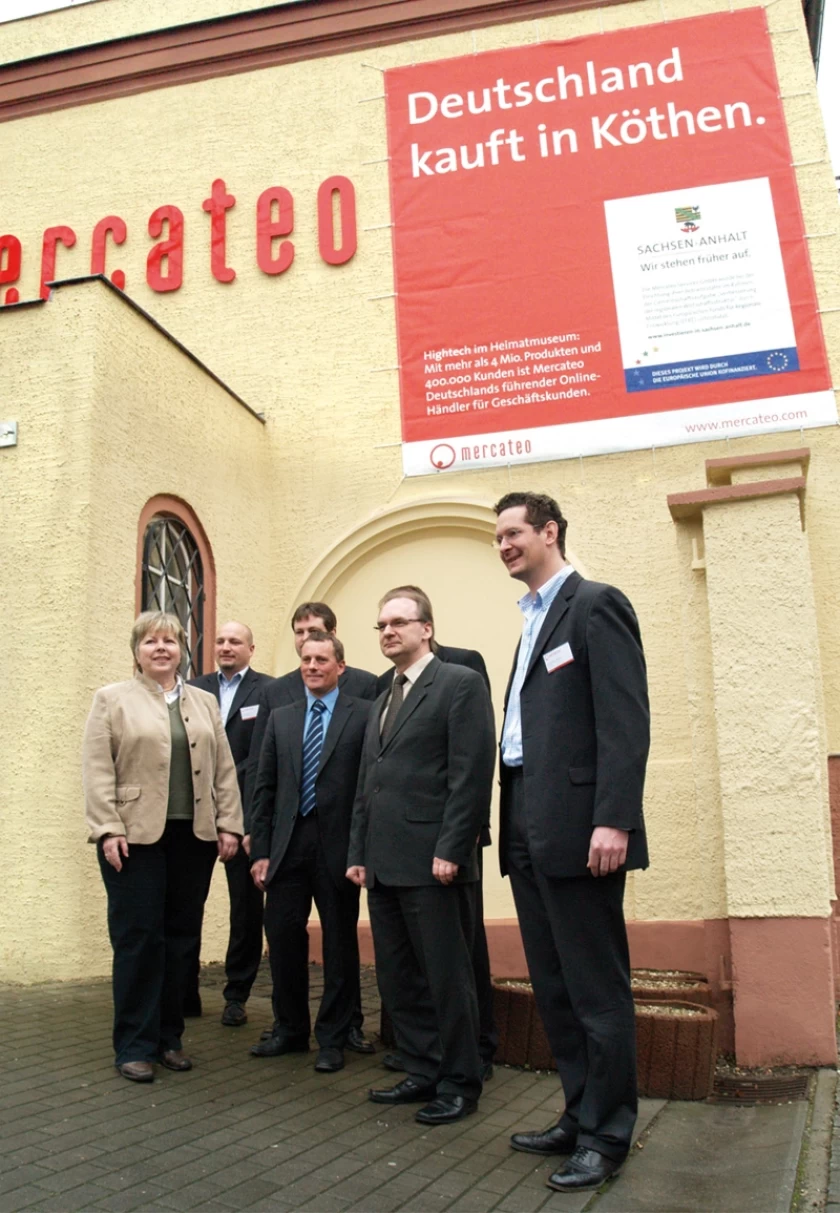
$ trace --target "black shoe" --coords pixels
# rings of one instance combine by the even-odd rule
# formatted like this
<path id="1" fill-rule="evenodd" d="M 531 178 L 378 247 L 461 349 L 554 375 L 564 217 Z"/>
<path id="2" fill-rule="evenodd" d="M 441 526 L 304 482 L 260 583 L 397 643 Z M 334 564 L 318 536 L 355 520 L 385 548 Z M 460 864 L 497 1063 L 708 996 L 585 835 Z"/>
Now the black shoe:
<path id="1" fill-rule="evenodd" d="M 557 1124 L 542 1131 L 529 1131 L 513 1134 L 510 1140 L 511 1146 L 519 1151 L 542 1155 L 571 1154 L 576 1150 L 576 1134 L 572 1134 Z"/>
<path id="2" fill-rule="evenodd" d="M 609 1158 L 592 1149 L 584 1147 L 578 1147 L 562 1169 L 552 1174 L 546 1182 L 548 1187 L 561 1192 L 579 1192 L 598 1188 L 608 1179 L 619 1174 L 623 1165 L 622 1161 Z"/>
<path id="3" fill-rule="evenodd" d="M 315 1070 L 322 1073 L 331 1073 L 336 1072 L 344 1068 L 345 1062 L 343 1049 L 327 1047 L 319 1050 L 314 1067 Z"/>
<path id="4" fill-rule="evenodd" d="M 184 1000 L 182 1011 L 184 1018 L 202 1017 L 202 1004 L 200 996 L 196 993 L 195 995 L 189 996 Z"/>
<path id="5" fill-rule="evenodd" d="M 274 1057 L 293 1052 L 308 1052 L 310 1047 L 308 1039 L 281 1037 L 271 1034 L 266 1039 L 262 1039 L 250 1049 L 251 1055 L 258 1057 Z"/>
<path id="6" fill-rule="evenodd" d="M 435 1097 L 435 1085 L 422 1086 L 415 1082 L 412 1078 L 408 1077 L 391 1088 L 381 1089 L 372 1089 L 368 1091 L 368 1099 L 373 1102 L 392 1105 L 397 1105 L 415 1102 L 424 1102 Z"/>
<path id="7" fill-rule="evenodd" d="M 237 1001 L 231 1000 L 226 1003 L 221 1016 L 221 1022 L 223 1026 L 237 1027 L 242 1026 L 248 1022 L 248 1018 L 247 1013 L 243 1005 Z"/>
<path id="8" fill-rule="evenodd" d="M 350 1050 L 361 1054 L 372 1054 L 376 1051 L 373 1043 L 369 1041 L 358 1027 L 352 1027 L 349 1031 L 345 1043 L 345 1047 Z"/>
<path id="9" fill-rule="evenodd" d="M 276 1025 L 271 1028 L 265 1029 L 260 1033 L 260 1040 L 263 1041 L 269 1039 L 270 1037 L 280 1035 L 279 1031 Z"/>
<path id="10" fill-rule="evenodd" d="M 494 1075 L 494 1069 L 492 1061 L 481 1062 L 481 1077 L 483 1083 L 492 1079 Z"/>
<path id="11" fill-rule="evenodd" d="M 478 1101 L 461 1096 L 444 1094 L 437 1097 L 415 1114 L 415 1120 L 420 1124 L 436 1125 L 450 1123 L 461 1119 L 468 1115 L 477 1111 Z"/>
<path id="12" fill-rule="evenodd" d="M 395 1053 L 386 1053 L 382 1059 L 382 1065 L 387 1069 L 394 1072 L 405 1072 L 405 1066 L 400 1056 Z"/>

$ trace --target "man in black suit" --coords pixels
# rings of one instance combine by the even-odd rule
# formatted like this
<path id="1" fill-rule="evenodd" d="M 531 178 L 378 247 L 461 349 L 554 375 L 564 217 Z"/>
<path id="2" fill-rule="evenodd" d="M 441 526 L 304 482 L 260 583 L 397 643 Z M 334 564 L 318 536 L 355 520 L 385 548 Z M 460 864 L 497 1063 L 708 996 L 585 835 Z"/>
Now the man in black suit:
<path id="1" fill-rule="evenodd" d="M 237 771 L 240 793 L 244 800 L 245 777 L 252 736 L 260 709 L 258 701 L 260 689 L 271 682 L 269 677 L 250 668 L 254 647 L 251 629 L 241 623 L 231 622 L 219 629 L 215 642 L 215 653 L 218 671 L 191 679 L 191 684 L 211 693 L 217 698 Z M 249 840 L 246 835 L 234 858 L 224 865 L 230 901 L 230 933 L 225 961 L 226 983 L 223 994 L 226 1003 L 220 1020 L 224 1026 L 239 1027 L 247 1022 L 246 1004 L 258 971 L 263 949 L 263 898 L 252 882 L 247 851 Z M 186 1009 L 200 1015 L 200 998 L 198 990 L 199 951 L 194 956 L 194 976 L 187 996 Z"/>
<path id="2" fill-rule="evenodd" d="M 470 952 L 473 935 L 473 902 L 466 887 L 478 880 L 477 837 L 487 818 L 494 764 L 493 719 L 489 696 L 480 676 L 462 666 L 441 663 L 431 651 L 431 607 L 422 592 L 383 597 L 377 625 L 383 652 L 397 670 L 391 689 L 377 699 L 367 729 L 352 822 L 347 875 L 356 885 L 366 885 L 380 989 L 408 1076 L 394 1087 L 369 1091 L 371 1101 L 385 1104 L 426 1103 L 414 1117 L 422 1124 L 447 1124 L 475 1111 L 482 1086 L 478 1046 L 478 1012 Z"/>
<path id="3" fill-rule="evenodd" d="M 246 779 L 243 805 L 245 828 L 249 829 L 251 807 L 254 795 L 260 750 L 270 713 L 277 708 L 305 701 L 306 689 L 299 664 L 283 676 L 269 681 L 263 688 L 260 700 L 260 712 L 253 735 Z M 303 602 L 294 610 L 291 623 L 296 651 L 300 658 L 303 645 L 309 637 L 317 633 L 336 634 L 337 624 L 336 614 L 325 602 Z M 371 672 L 345 665 L 338 681 L 339 689 L 345 694 L 358 699 L 370 701 L 376 698 L 376 677 Z M 372 1043 L 362 1034 L 363 1017 L 360 1001 L 354 1012 L 353 1023 L 345 1047 L 360 1053 L 371 1054 L 375 1051 Z M 268 1039 L 273 1033 L 267 1033 L 264 1039 Z"/>
<path id="4" fill-rule="evenodd" d="M 510 1144 L 528 1153 L 572 1155 L 550 1178 L 547 1185 L 559 1191 L 586 1191 L 618 1173 L 629 1149 L 637 1111 L 635 1026 L 623 901 L 626 871 L 648 866 L 642 803 L 649 738 L 649 712 L 645 663 L 637 618 L 627 598 L 616 588 L 582 579 L 565 559 L 566 521 L 553 498 L 531 493 L 509 493 L 496 504 L 496 542 L 509 575 L 525 583 L 529 592 L 519 601 L 525 624 L 507 690 L 502 741 L 501 866 L 511 881 L 535 998 L 560 1072 L 566 1104 L 561 1121 L 543 1131 L 514 1133 Z"/>
<path id="5" fill-rule="evenodd" d="M 486 1081 L 493 1076 L 493 1061 L 498 1043 L 498 1035 L 494 1018 L 494 1003 L 489 954 L 484 921 L 483 888 L 483 848 L 491 845 L 490 823 L 489 819 L 482 825 L 477 855 L 479 866 L 479 878 L 469 889 L 474 899 L 473 914 L 475 927 L 471 951 L 479 1014 L 479 1050 L 482 1066 L 482 1080 Z M 420 594 L 429 605 L 430 622 L 432 626 L 431 649 L 440 661 L 449 664 L 461 665 L 474 670 L 482 677 L 489 695 L 491 691 L 489 676 L 482 655 L 476 650 L 441 645 L 436 641 L 430 601 L 421 588 L 413 585 L 404 585 L 390 591 L 395 595 L 403 593 Z M 390 690 L 395 674 L 392 668 L 380 675 L 376 684 L 377 696 Z M 388 1053 L 383 1056 L 383 1065 L 389 1070 L 402 1071 L 405 1067 L 398 1054 Z"/>
<path id="6" fill-rule="evenodd" d="M 324 991 L 314 1029 L 319 1048 L 315 1071 L 332 1073 L 344 1067 L 344 1050 L 360 995 L 358 934 L 359 890 L 345 878 L 351 816 L 365 731 L 371 704 L 367 701 L 354 699 L 339 689 L 338 682 L 344 667 L 343 645 L 332 633 L 315 632 L 302 645 L 301 668 L 306 698 L 271 712 L 261 751 L 251 818 L 251 872 L 257 888 L 266 890 L 265 924 L 272 973 L 275 1020 L 273 1034 L 250 1050 L 259 1057 L 309 1050 L 310 1021 L 308 993 L 308 921 L 314 897 L 323 930 Z"/>

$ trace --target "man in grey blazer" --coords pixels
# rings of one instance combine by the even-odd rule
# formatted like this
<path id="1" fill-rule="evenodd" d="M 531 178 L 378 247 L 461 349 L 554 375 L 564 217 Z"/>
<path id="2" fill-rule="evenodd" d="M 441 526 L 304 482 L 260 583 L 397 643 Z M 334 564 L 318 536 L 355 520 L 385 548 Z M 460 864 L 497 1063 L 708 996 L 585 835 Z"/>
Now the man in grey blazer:
<path id="1" fill-rule="evenodd" d="M 498 552 L 510 576 L 525 583 L 528 591 L 519 602 L 525 622 L 507 690 L 502 740 L 500 856 L 503 874 L 510 874 L 528 965 L 538 1005 L 563 1084 L 566 1105 L 561 1121 L 545 1130 L 515 1133 L 510 1141 L 515 1149 L 543 1155 L 567 1154 L 572 1157 L 547 1180 L 558 1191 L 586 1191 L 618 1173 L 630 1146 L 637 1110 L 634 1012 L 623 904 L 626 871 L 648 866 L 642 802 L 649 743 L 649 713 L 645 663 L 637 618 L 627 598 L 614 587 L 582 579 L 565 558 L 566 521 L 553 498 L 533 493 L 509 493 L 496 504 Z"/>
<path id="2" fill-rule="evenodd" d="M 369 1091 L 371 1101 L 388 1104 L 425 1103 L 414 1117 L 422 1124 L 445 1124 L 475 1111 L 482 1086 L 478 1043 L 478 1011 L 470 951 L 474 931 L 473 906 L 467 887 L 478 879 L 477 841 L 488 812 L 494 764 L 493 718 L 489 695 L 480 676 L 466 667 L 441 663 L 431 651 L 431 608 L 424 594 L 401 589 L 381 600 L 378 623 L 382 651 L 396 667 L 392 686 L 376 700 L 367 728 L 352 821 L 347 877 L 367 890 L 380 989 L 408 1076 L 394 1087 Z"/>

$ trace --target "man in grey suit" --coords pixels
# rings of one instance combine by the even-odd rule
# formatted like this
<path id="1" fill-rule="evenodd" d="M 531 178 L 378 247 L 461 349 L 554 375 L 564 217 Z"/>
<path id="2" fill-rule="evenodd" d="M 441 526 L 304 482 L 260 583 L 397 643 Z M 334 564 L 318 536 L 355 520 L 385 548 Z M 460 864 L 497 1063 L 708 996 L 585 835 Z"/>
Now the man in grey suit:
<path id="1" fill-rule="evenodd" d="M 478 879 L 477 840 L 488 813 L 494 763 L 493 717 L 489 696 L 480 675 L 462 666 L 441 663 L 431 651 L 431 608 L 426 596 L 401 590 L 382 599 L 377 626 L 382 650 L 396 668 L 392 686 L 377 699 L 367 728 L 351 828 L 347 877 L 367 890 L 380 989 L 408 1076 L 394 1087 L 369 1091 L 370 1100 L 384 1104 L 425 1103 L 414 1117 L 422 1124 L 445 1124 L 475 1111 L 482 1086 L 478 1045 L 478 1011 L 470 952 L 474 929 L 473 906 L 467 887 Z"/>
<path id="2" fill-rule="evenodd" d="M 513 1134 L 513 1148 L 542 1155 L 569 1154 L 571 1158 L 547 1180 L 558 1191 L 586 1191 L 618 1173 L 630 1147 L 637 1110 L 634 1015 L 623 904 L 626 871 L 648 866 L 642 803 L 650 726 L 645 663 L 637 618 L 627 598 L 614 587 L 582 579 L 565 558 L 566 521 L 552 497 L 514 491 L 496 503 L 498 552 L 510 576 L 525 583 L 528 591 L 518 602 L 525 620 L 506 695 L 502 741 L 500 855 L 503 874 L 510 875 L 528 965 L 538 1006 L 562 1080 L 566 1104 L 561 1121 L 545 1130 Z"/>

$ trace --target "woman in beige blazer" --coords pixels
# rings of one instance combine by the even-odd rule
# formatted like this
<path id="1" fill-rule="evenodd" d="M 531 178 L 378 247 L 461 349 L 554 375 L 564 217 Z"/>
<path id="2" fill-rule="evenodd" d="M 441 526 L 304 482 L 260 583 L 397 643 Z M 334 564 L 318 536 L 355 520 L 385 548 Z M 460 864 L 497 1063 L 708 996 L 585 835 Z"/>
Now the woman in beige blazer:
<path id="1" fill-rule="evenodd" d="M 182 1051 L 182 1005 L 191 956 L 199 938 L 204 907 L 216 858 L 226 861 L 235 855 L 244 828 L 235 767 L 214 695 L 184 684 L 178 672 L 186 650 L 184 631 L 176 616 L 148 611 L 139 616 L 130 635 L 136 668 L 135 678 L 97 690 L 84 735 L 83 772 L 89 841 L 95 843 L 108 901 L 108 928 L 113 949 L 114 1041 L 116 1067 L 127 1080 L 152 1082 L 156 1060 L 171 1070 L 189 1070 L 192 1064 Z"/>

